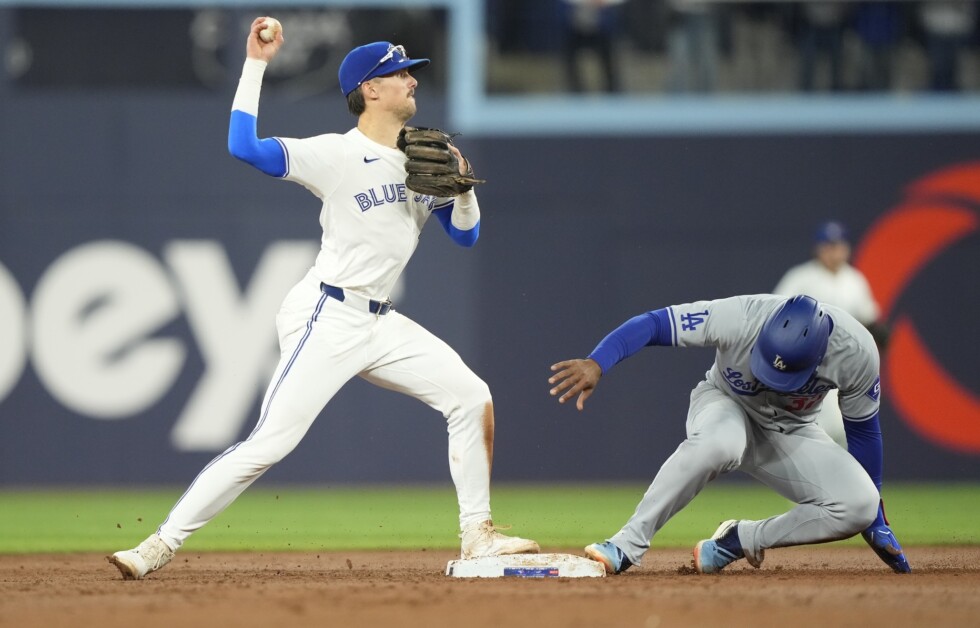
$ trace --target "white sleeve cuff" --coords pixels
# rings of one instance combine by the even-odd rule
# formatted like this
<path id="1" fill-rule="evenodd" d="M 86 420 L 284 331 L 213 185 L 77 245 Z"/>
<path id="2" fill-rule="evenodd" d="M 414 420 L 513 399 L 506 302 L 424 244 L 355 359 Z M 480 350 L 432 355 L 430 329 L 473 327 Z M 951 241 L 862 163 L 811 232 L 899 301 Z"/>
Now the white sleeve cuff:
<path id="1" fill-rule="evenodd" d="M 473 229 L 480 220 L 480 211 L 475 191 L 472 189 L 456 197 L 451 217 L 451 221 L 452 225 L 461 230 L 466 231 Z"/>
<path id="2" fill-rule="evenodd" d="M 258 117 L 259 99 L 264 72 L 267 66 L 267 62 L 259 59 L 247 58 L 244 64 L 242 73 L 232 106 L 232 110 L 238 110 Z"/>

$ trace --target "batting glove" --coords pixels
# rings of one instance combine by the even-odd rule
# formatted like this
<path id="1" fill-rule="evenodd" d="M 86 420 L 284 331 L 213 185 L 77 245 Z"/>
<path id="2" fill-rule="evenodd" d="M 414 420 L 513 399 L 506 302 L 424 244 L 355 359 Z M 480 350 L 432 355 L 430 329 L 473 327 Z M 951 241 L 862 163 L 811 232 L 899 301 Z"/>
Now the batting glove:
<path id="1" fill-rule="evenodd" d="M 892 531 L 884 514 L 883 504 L 880 504 L 877 518 L 867 529 L 862 532 L 862 537 L 879 557 L 886 564 L 896 573 L 905 574 L 911 573 L 911 568 L 904 555 L 903 549 Z"/>

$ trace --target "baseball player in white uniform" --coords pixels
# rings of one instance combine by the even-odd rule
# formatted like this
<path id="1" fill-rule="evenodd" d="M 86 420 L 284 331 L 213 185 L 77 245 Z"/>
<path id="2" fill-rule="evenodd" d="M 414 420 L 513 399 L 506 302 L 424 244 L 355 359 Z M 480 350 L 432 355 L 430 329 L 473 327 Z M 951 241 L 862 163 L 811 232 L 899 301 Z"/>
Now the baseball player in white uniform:
<path id="1" fill-rule="evenodd" d="M 580 411 L 602 377 L 617 363 L 647 346 L 716 347 L 715 362 L 692 392 L 686 427 L 687 437 L 663 465 L 626 525 L 606 542 L 588 545 L 585 555 L 604 564 L 608 573 L 619 573 L 640 562 L 656 533 L 716 476 L 735 470 L 745 471 L 797 505 L 787 512 L 761 521 L 729 520 L 694 548 L 694 564 L 698 573 L 715 573 L 742 557 L 755 567 L 761 566 L 765 549 L 833 541 L 861 534 L 882 560 L 900 574 L 911 570 L 887 521 L 880 500 L 882 447 L 878 415 L 880 397 L 878 352 L 869 332 L 848 313 L 805 296 L 750 295 L 671 306 L 634 317 L 605 337 L 587 358 L 564 361 L 552 366 L 551 391 L 563 403 L 575 397 Z M 839 389 L 850 451 L 839 448 L 812 420 L 828 390 Z"/>
<path id="2" fill-rule="evenodd" d="M 880 313 L 879 307 L 873 296 L 869 283 L 861 272 L 849 264 L 851 248 L 847 231 L 844 225 L 837 221 L 830 221 L 820 225 L 815 234 L 813 256 L 811 260 L 789 268 L 773 290 L 773 294 L 786 295 L 806 294 L 821 302 L 841 308 L 868 328 L 877 323 Z M 830 390 L 814 419 L 840 446 L 846 447 L 846 438 L 836 390 Z"/>
<path id="3" fill-rule="evenodd" d="M 448 345 L 393 308 L 388 296 L 414 251 L 424 224 L 433 213 L 454 242 L 471 247 L 479 234 L 480 210 L 473 190 L 451 199 L 420 195 L 406 188 L 405 155 L 395 147 L 399 131 L 416 112 L 414 94 L 418 82 L 409 71 L 428 65 L 429 59 L 410 59 L 402 47 L 381 41 L 354 48 L 339 69 L 340 85 L 358 125 L 344 134 L 325 134 L 305 139 L 256 137 L 258 106 L 263 72 L 284 42 L 281 32 L 268 44 L 258 37 L 266 18 L 255 19 L 247 40 L 247 56 L 230 118 L 229 152 L 267 174 L 303 185 L 323 201 L 319 219 L 323 231 L 321 248 L 313 268 L 289 291 L 276 318 L 281 358 L 264 397 L 257 424 L 249 436 L 212 460 L 199 474 L 156 531 L 134 549 L 117 552 L 108 558 L 127 579 L 139 579 L 167 564 L 188 537 L 220 513 L 255 480 L 294 449 L 323 408 L 345 383 L 357 375 L 378 386 L 413 396 L 442 413 L 448 424 L 449 467 L 458 495 L 462 558 L 538 552 L 536 542 L 502 534 L 493 527 L 490 509 L 490 478 L 494 429 L 493 403 L 487 386 Z M 468 165 L 456 149 L 462 171 Z"/>

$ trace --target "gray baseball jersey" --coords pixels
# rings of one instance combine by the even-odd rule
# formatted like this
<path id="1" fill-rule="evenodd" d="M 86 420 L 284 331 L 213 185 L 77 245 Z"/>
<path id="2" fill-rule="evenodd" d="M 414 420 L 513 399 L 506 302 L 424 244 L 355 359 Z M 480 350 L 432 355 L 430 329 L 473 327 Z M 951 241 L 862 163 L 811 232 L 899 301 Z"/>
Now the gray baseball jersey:
<path id="1" fill-rule="evenodd" d="M 873 339 L 864 326 L 840 308 L 821 304 L 830 316 L 833 324 L 825 357 L 812 378 L 799 390 L 787 393 L 775 392 L 754 378 L 749 367 L 750 353 L 761 329 L 769 315 L 785 302 L 785 297 L 769 295 L 750 295 L 671 306 L 667 309 L 671 326 L 672 343 L 677 346 L 713 347 L 717 349 L 715 362 L 706 374 L 707 381 L 726 392 L 742 406 L 751 418 L 765 427 L 784 429 L 812 421 L 827 391 L 839 388 L 841 410 L 847 419 L 859 421 L 870 418 L 878 411 L 880 390 L 878 353 Z"/>

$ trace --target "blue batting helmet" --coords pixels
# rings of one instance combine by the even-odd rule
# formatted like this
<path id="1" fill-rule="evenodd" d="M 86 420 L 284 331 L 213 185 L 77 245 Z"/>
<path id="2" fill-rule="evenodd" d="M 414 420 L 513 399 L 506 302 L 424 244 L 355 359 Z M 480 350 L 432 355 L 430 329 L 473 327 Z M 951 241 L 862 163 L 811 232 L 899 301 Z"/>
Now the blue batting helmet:
<path id="1" fill-rule="evenodd" d="M 810 296 L 798 295 L 789 299 L 768 318 L 762 328 L 751 353 L 750 367 L 754 376 L 770 388 L 780 392 L 789 392 L 799 389 L 808 381 L 824 358 L 832 325 L 829 317 L 817 301 Z"/>

